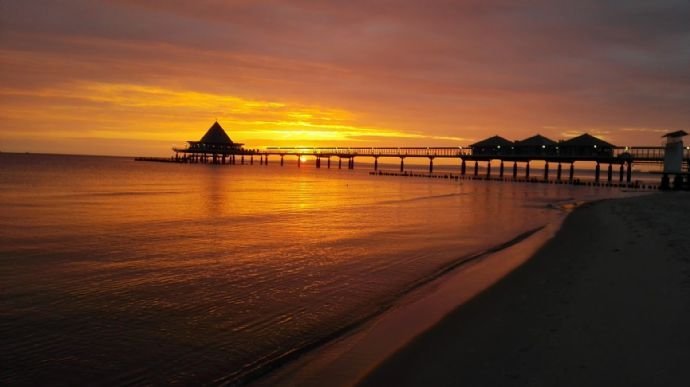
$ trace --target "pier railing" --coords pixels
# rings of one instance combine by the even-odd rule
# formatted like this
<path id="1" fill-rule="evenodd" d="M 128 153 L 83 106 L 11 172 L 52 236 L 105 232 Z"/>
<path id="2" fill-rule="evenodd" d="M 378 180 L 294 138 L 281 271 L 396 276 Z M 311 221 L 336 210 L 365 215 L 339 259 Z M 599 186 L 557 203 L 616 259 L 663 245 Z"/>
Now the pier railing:
<path id="1" fill-rule="evenodd" d="M 265 153 L 282 155 L 289 154 L 301 154 L 327 157 L 328 156 L 342 156 L 346 157 L 357 156 L 384 157 L 386 156 L 393 157 L 457 157 L 470 156 L 472 152 L 470 148 L 466 147 L 267 147 Z"/>
<path id="2" fill-rule="evenodd" d="M 665 148 L 660 146 L 656 147 L 644 146 L 638 146 L 634 147 L 622 147 L 614 148 L 614 154 L 621 157 L 627 154 L 634 160 L 639 161 L 663 161 L 664 157 Z M 687 158 L 690 151 L 684 149 L 685 158 Z"/>
<path id="3" fill-rule="evenodd" d="M 557 150 L 548 154 L 534 154 L 516 153 L 509 150 L 500 151 L 495 154 L 475 153 L 471 147 L 457 146 L 459 147 L 268 147 L 261 153 L 273 155 L 309 155 L 320 157 L 338 156 L 343 157 L 365 156 L 374 157 L 409 157 L 452 158 L 475 157 L 499 159 L 503 158 L 536 159 L 584 159 L 591 160 L 617 158 L 645 162 L 663 162 L 665 149 L 661 146 L 648 146 L 614 147 L 610 156 L 566 154 L 560 155 Z M 685 147 L 683 158 L 686 160 L 690 159 L 690 147 Z"/>

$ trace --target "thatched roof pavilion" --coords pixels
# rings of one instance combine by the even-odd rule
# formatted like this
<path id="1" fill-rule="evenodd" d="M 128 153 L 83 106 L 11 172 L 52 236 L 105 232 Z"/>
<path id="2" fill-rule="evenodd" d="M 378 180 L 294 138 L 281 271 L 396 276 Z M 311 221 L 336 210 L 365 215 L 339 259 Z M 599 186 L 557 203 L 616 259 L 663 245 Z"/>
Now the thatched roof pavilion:
<path id="1" fill-rule="evenodd" d="M 216 121 L 206 132 L 199 141 L 187 141 L 188 146 L 185 148 L 172 148 L 176 152 L 185 153 L 208 154 L 216 154 L 223 155 L 243 153 L 242 144 L 233 142 L 220 124 Z"/>
<path id="2" fill-rule="evenodd" d="M 189 149 L 203 151 L 207 153 L 214 153 L 211 151 L 230 152 L 241 149 L 243 144 L 233 142 L 218 122 L 216 121 L 207 131 L 199 141 L 186 141 L 189 145 Z"/>
<path id="3" fill-rule="evenodd" d="M 233 142 L 220 124 L 216 121 L 206 132 L 199 141 L 187 141 L 187 146 L 183 148 L 173 147 L 175 154 L 175 160 L 185 162 L 208 162 L 224 164 L 227 158 L 234 163 L 235 155 L 241 155 L 243 160 L 244 155 L 252 155 L 257 154 L 257 150 L 248 150 L 243 148 L 243 144 Z"/>

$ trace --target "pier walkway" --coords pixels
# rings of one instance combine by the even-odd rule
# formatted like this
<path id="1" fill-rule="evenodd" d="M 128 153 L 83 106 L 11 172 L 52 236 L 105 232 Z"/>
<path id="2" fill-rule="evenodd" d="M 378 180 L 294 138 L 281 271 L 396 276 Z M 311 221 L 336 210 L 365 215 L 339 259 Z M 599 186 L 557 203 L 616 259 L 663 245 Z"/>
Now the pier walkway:
<path id="1" fill-rule="evenodd" d="M 632 179 L 632 163 L 662 163 L 664 159 L 664 147 L 657 147 L 613 147 L 609 152 L 595 153 L 561 154 L 557 152 L 540 154 L 536 152 L 528 153 L 520 153 L 508 151 L 500 152 L 477 152 L 471 147 L 269 147 L 257 155 L 267 162 L 269 156 L 279 157 L 282 166 L 287 155 L 297 157 L 297 163 L 299 167 L 303 156 L 310 156 L 316 158 L 316 167 L 320 168 L 324 163 L 330 168 L 332 159 L 338 159 L 338 168 L 342 168 L 345 159 L 347 169 L 354 169 L 356 157 L 373 159 L 373 169 L 378 172 L 379 158 L 398 158 L 400 162 L 400 172 L 405 172 L 405 158 L 426 158 L 429 162 L 428 172 L 433 174 L 435 158 L 458 159 L 460 175 L 468 174 L 468 162 L 474 162 L 472 175 L 477 176 L 479 172 L 479 162 L 486 163 L 486 175 L 491 177 L 491 161 L 498 160 L 500 164 L 497 173 L 498 178 L 502 178 L 507 174 L 505 163 L 512 163 L 510 167 L 513 178 L 518 178 L 518 163 L 524 166 L 525 178 L 530 179 L 530 162 L 541 161 L 545 163 L 544 178 L 548 179 L 552 163 L 556 168 L 556 179 L 561 180 L 563 176 L 563 164 L 568 167 L 568 180 L 574 180 L 574 164 L 579 161 L 595 162 L 595 182 L 601 179 L 601 165 L 606 165 L 607 181 L 613 181 L 615 165 L 618 169 L 618 180 L 630 183 Z M 685 148 L 683 158 L 685 168 L 687 171 L 690 158 L 690 149 Z"/>
<path id="2" fill-rule="evenodd" d="M 199 141 L 187 141 L 187 147 L 173 147 L 176 156 L 168 160 L 139 159 L 145 161 L 168 161 L 186 163 L 235 164 L 254 164 L 257 157 L 259 164 L 267 165 L 271 157 L 278 158 L 281 166 L 285 165 L 285 157 L 295 157 L 298 168 L 306 157 L 314 157 L 316 168 L 330 168 L 337 159 L 337 168 L 342 169 L 344 160 L 348 169 L 354 169 L 356 159 L 368 158 L 373 164 L 373 172 L 379 172 L 379 158 L 399 159 L 399 173 L 405 173 L 405 160 L 410 158 L 427 159 L 429 175 L 434 173 L 434 159 L 456 159 L 460 177 L 479 177 L 480 163 L 485 163 L 482 174 L 487 179 L 497 178 L 502 179 L 511 175 L 513 180 L 518 180 L 518 170 L 523 170 L 521 179 L 532 180 L 536 177 L 530 175 L 532 162 L 544 163 L 543 180 L 547 182 L 554 166 L 556 181 L 564 181 L 567 173 L 567 181 L 574 182 L 575 162 L 595 162 L 595 183 L 602 181 L 602 165 L 605 169 L 607 183 L 614 182 L 614 171 L 620 184 L 625 181 L 628 185 L 632 182 L 632 163 L 664 163 L 665 159 L 675 166 L 671 169 L 679 186 L 690 179 L 690 147 L 682 147 L 682 137 L 688 134 L 682 130 L 665 134 L 666 146 L 649 146 L 619 147 L 586 133 L 566 140 L 554 141 L 538 134 L 522 140 L 512 141 L 496 135 L 467 146 L 447 147 L 268 147 L 264 149 L 248 149 L 231 140 L 217 120 Z M 668 181 L 667 170 L 663 177 Z"/>

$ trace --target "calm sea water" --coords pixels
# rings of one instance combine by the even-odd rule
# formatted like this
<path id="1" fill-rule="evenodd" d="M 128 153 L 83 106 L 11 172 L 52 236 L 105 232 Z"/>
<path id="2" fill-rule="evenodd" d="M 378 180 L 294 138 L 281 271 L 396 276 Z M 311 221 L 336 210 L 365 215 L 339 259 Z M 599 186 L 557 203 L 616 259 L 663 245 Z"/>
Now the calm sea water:
<path id="1" fill-rule="evenodd" d="M 0 154 L 0 344 L 1 384 L 28 384 L 117 385 L 121 384 L 214 383 L 233 380 L 303 350 L 366 317 L 445 265 L 502 243 L 562 216 L 559 204 L 616 194 L 613 190 L 560 185 L 516 184 L 370 176 L 363 169 L 353 171 L 271 166 L 223 166 L 140 163 L 120 158 Z"/>

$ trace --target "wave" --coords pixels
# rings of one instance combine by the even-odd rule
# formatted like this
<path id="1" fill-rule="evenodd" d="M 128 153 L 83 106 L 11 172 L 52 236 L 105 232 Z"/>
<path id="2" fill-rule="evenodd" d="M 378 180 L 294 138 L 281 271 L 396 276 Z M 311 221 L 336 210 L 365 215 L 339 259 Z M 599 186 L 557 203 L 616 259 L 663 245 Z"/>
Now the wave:
<path id="1" fill-rule="evenodd" d="M 394 200 L 390 200 L 382 201 L 374 203 L 374 205 L 389 204 L 395 204 L 420 201 L 427 200 L 439 199 L 451 197 L 469 195 L 466 193 L 450 193 L 448 194 L 434 195 L 417 197 L 406 199 Z"/>
<path id="2" fill-rule="evenodd" d="M 507 241 L 497 244 L 479 252 L 460 257 L 443 265 L 427 275 L 416 280 L 392 295 L 381 303 L 374 309 L 342 327 L 325 335 L 305 343 L 299 347 L 294 347 L 272 357 L 264 357 L 254 362 L 247 364 L 241 369 L 223 377 L 213 380 L 214 384 L 225 386 L 245 385 L 260 378 L 305 354 L 348 334 L 393 307 L 400 298 L 464 265 L 476 261 L 520 243 L 546 227 L 546 225 L 542 225 L 519 234 Z"/>
<path id="3" fill-rule="evenodd" d="M 143 196 L 166 195 L 171 195 L 182 194 L 187 193 L 180 191 L 116 191 L 112 192 L 89 192 L 69 194 L 54 195 L 57 197 L 65 198 L 74 197 L 110 197 L 133 196 Z"/>

